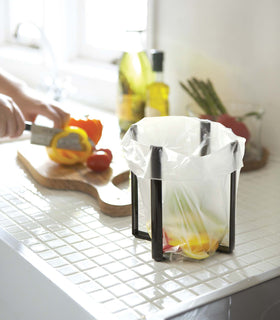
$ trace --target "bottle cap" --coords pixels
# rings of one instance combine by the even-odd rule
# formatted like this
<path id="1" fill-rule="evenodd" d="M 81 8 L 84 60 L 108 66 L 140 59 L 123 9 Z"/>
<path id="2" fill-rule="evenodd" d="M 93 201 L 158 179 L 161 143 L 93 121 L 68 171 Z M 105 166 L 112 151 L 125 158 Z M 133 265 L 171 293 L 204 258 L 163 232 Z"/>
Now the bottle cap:
<path id="1" fill-rule="evenodd" d="M 163 64 L 164 52 L 159 50 L 153 50 L 151 51 L 152 59 L 152 67 L 153 71 L 158 72 L 164 71 L 163 70 Z"/>

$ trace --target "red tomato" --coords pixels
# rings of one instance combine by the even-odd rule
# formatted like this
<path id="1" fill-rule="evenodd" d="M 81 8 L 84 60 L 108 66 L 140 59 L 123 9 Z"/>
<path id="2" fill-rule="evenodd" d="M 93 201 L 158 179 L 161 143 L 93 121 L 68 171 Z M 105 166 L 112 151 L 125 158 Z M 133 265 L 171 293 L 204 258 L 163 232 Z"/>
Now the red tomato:
<path id="1" fill-rule="evenodd" d="M 98 151 L 105 151 L 103 152 L 107 153 L 107 154 L 109 158 L 111 163 L 113 157 L 112 153 L 110 149 L 104 149 L 100 148 L 102 149 L 98 149 Z"/>
<path id="2" fill-rule="evenodd" d="M 97 151 L 95 151 L 87 160 L 87 166 L 92 170 L 97 172 L 101 172 L 109 168 L 111 160 L 106 152 L 99 150 Z"/>

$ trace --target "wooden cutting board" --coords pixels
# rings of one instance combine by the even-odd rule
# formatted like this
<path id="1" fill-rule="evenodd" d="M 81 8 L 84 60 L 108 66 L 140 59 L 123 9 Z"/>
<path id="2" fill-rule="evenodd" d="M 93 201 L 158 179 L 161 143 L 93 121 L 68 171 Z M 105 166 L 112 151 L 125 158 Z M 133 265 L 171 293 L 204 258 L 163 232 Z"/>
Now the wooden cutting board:
<path id="1" fill-rule="evenodd" d="M 24 143 L 18 150 L 17 154 L 20 161 L 36 181 L 42 185 L 52 189 L 71 190 L 81 191 L 90 195 L 97 199 L 99 204 L 100 210 L 105 214 L 116 217 L 131 215 L 131 198 L 129 193 L 118 188 L 117 185 L 127 181 L 129 177 L 129 171 L 123 158 L 119 161 L 113 158 L 110 168 L 101 173 L 95 173 L 82 164 L 68 166 L 58 164 L 49 159 L 45 149 L 41 146 L 34 145 Z"/>

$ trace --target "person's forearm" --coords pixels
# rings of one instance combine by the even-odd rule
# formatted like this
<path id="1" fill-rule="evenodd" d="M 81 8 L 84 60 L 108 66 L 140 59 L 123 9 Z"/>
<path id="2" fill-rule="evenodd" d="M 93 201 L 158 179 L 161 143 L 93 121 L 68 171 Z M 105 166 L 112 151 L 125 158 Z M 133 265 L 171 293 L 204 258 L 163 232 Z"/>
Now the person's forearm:
<path id="1" fill-rule="evenodd" d="M 27 85 L 22 81 L 13 76 L 1 69 L 0 70 L 0 93 L 4 94 L 12 98 L 15 97 L 21 89 Z"/>

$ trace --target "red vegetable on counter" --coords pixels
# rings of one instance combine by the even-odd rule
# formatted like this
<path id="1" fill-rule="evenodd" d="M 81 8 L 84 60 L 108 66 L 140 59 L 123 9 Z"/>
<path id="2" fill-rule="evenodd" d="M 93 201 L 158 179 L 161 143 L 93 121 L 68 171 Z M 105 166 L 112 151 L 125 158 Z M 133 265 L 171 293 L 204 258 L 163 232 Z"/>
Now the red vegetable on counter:
<path id="1" fill-rule="evenodd" d="M 107 155 L 109 158 L 111 163 L 113 157 L 112 153 L 110 149 L 106 149 L 100 148 L 102 149 L 98 149 L 98 151 L 103 151 L 108 154 Z"/>
<path id="2" fill-rule="evenodd" d="M 94 171 L 99 172 L 105 171 L 105 170 L 109 168 L 112 158 L 112 154 L 110 150 L 108 149 L 102 149 L 98 150 L 95 150 L 91 156 L 87 159 L 87 167 Z M 107 152 L 105 151 L 103 150 L 107 150 Z"/>
<path id="3" fill-rule="evenodd" d="M 218 122 L 224 125 L 225 127 L 230 128 L 231 128 L 233 132 L 237 135 L 245 138 L 247 142 L 250 138 L 250 133 L 247 127 L 243 122 L 239 121 L 237 121 L 234 117 L 227 114 L 222 114 L 217 118 L 217 122 Z"/>

